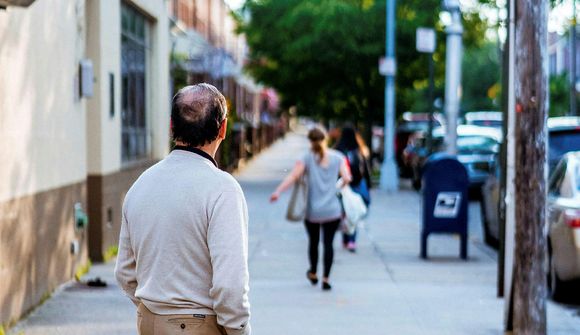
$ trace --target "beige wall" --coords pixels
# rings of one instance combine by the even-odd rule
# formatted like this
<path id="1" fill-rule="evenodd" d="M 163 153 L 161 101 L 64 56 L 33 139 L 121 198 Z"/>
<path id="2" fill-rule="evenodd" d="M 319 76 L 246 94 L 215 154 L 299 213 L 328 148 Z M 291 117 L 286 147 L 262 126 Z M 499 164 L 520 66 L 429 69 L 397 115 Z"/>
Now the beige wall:
<path id="1" fill-rule="evenodd" d="M 87 25 L 87 57 L 92 60 L 95 68 L 95 93 L 94 98 L 89 100 L 87 104 L 88 112 L 86 128 L 88 141 L 87 156 L 88 174 L 105 174 L 117 171 L 121 168 L 121 66 L 121 39 L 120 2 L 92 0 L 88 0 L 86 9 Z M 109 90 L 109 73 L 113 73 L 115 78 L 115 116 L 110 118 L 109 107 L 110 96 Z"/>
<path id="2" fill-rule="evenodd" d="M 95 65 L 96 82 L 95 98 L 88 102 L 88 120 L 87 125 L 88 143 L 87 160 L 89 175 L 107 175 L 120 171 L 123 167 L 121 159 L 121 18 L 120 10 L 122 1 L 106 1 L 88 0 L 87 4 L 88 44 L 87 49 L 88 57 L 92 59 Z M 128 1 L 150 19 L 150 48 L 147 81 L 147 105 L 151 159 L 162 159 L 169 151 L 169 56 L 170 52 L 168 11 L 165 1 L 154 0 Z M 115 116 L 111 118 L 109 111 L 109 72 L 115 75 Z"/>
<path id="3" fill-rule="evenodd" d="M 86 179 L 85 99 L 75 101 L 75 78 L 78 74 L 79 60 L 83 58 L 85 41 L 84 0 L 64 1 L 38 0 L 27 9 L 11 8 L 6 11 L 0 11 L 0 188 L 0 202 L 82 181 Z"/>
<path id="4" fill-rule="evenodd" d="M 0 11 L 0 279 L 0 325 L 16 320 L 37 304 L 48 293 L 60 284 L 71 279 L 78 266 L 87 261 L 86 230 L 75 230 L 72 207 L 79 201 L 86 210 L 86 99 L 79 99 L 77 89 L 79 61 L 85 57 L 85 0 L 38 0 L 27 9 L 9 7 L 7 11 Z M 71 254 L 70 247 L 76 241 L 80 248 L 79 254 Z"/>

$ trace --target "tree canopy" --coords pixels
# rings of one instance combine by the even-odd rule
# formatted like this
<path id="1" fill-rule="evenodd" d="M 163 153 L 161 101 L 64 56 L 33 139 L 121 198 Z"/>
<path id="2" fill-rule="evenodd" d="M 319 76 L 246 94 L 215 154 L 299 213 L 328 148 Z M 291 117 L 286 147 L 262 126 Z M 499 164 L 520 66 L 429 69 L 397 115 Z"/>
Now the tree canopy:
<path id="1" fill-rule="evenodd" d="M 300 114 L 323 118 L 354 121 L 371 120 L 382 122 L 384 103 L 384 77 L 378 73 L 378 60 L 385 52 L 385 0 L 248 0 L 239 16 L 239 32 L 245 33 L 250 49 L 250 60 L 247 68 L 257 80 L 278 90 L 285 106 L 296 105 Z M 444 28 L 439 18 L 441 0 L 407 0 L 398 2 L 397 10 L 396 43 L 397 68 L 396 89 L 397 113 L 424 108 L 428 74 L 427 58 L 415 50 L 415 35 L 417 27 L 432 27 L 436 29 L 438 46 L 434 57 L 436 64 L 436 81 L 439 91 L 444 85 Z M 482 47 L 487 24 L 475 13 L 464 13 L 464 44 L 467 49 Z"/>

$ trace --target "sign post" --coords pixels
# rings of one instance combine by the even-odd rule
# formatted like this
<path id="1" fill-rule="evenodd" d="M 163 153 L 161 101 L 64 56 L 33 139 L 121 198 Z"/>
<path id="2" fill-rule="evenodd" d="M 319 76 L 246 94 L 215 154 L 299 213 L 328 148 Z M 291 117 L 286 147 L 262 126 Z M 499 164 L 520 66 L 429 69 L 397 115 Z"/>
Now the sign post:
<path id="1" fill-rule="evenodd" d="M 395 40 L 396 0 L 387 0 L 386 11 L 386 56 L 383 62 L 384 66 L 385 80 L 385 114 L 384 137 L 384 157 L 381 169 L 380 188 L 388 192 L 395 192 L 398 188 L 398 177 L 397 166 L 395 162 L 394 145 L 395 129 L 394 125 L 395 119 L 395 74 L 396 70 L 395 49 Z"/>
<path id="2" fill-rule="evenodd" d="M 459 115 L 460 103 L 461 70 L 462 56 L 462 36 L 463 32 L 462 19 L 459 0 L 443 0 L 442 5 L 443 9 L 450 13 L 452 20 L 451 24 L 447 26 L 445 31 L 447 35 L 446 52 L 445 98 L 445 113 L 447 120 L 447 131 L 445 141 L 446 149 L 449 154 L 455 155 L 457 151 L 457 127 Z"/>
<path id="3" fill-rule="evenodd" d="M 434 124 L 434 108 L 433 104 L 434 98 L 434 67 L 433 54 L 436 48 L 436 37 L 434 29 L 426 28 L 417 28 L 416 35 L 416 48 L 419 52 L 428 54 L 429 64 L 429 125 L 427 137 L 427 148 L 430 155 L 433 151 L 432 135 Z"/>

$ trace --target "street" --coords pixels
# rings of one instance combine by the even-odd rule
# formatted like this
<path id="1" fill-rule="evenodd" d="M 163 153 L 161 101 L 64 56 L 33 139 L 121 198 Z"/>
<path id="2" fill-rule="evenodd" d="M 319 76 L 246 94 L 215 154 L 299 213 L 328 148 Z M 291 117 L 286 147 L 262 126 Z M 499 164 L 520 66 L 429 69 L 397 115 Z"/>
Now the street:
<path id="1" fill-rule="evenodd" d="M 403 181 L 398 192 L 389 194 L 374 189 L 370 214 L 360 234 L 356 254 L 343 250 L 338 235 L 335 240 L 335 261 L 331 277 L 332 291 L 324 293 L 319 286 L 311 286 L 304 276 L 307 268 L 306 235 L 303 225 L 286 222 L 284 215 L 290 192 L 286 192 L 276 204 L 269 204 L 269 196 L 277 184 L 292 167 L 296 159 L 309 148 L 304 134 L 290 133 L 250 162 L 235 175 L 243 187 L 248 202 L 250 217 L 250 253 L 249 257 L 251 281 L 252 326 L 254 334 L 289 335 L 411 334 L 502 334 L 504 302 L 496 296 L 497 258 L 495 251 L 483 244 L 478 202 L 470 203 L 470 239 L 467 262 L 459 259 L 459 239 L 453 236 L 436 235 L 429 238 L 429 260 L 419 259 L 419 237 L 421 220 L 420 195 Z M 8 333 L 31 335 L 136 334 L 134 306 L 121 293 L 112 276 L 114 263 L 95 265 L 84 279 L 100 276 L 109 284 L 107 288 L 89 288 L 77 283 L 66 284 L 41 306 L 13 328 Z M 548 334 L 580 334 L 580 306 L 562 306 L 548 302 Z"/>

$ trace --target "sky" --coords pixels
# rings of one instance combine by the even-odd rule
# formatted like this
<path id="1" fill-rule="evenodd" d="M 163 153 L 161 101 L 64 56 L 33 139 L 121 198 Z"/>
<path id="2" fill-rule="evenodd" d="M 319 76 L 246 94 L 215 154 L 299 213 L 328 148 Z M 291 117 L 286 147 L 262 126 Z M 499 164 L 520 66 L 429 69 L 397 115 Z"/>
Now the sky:
<path id="1" fill-rule="evenodd" d="M 225 2 L 229 5 L 231 9 L 235 10 L 241 7 L 243 4 L 245 0 L 225 0 Z"/>

